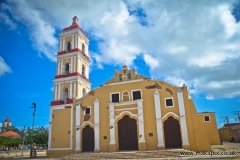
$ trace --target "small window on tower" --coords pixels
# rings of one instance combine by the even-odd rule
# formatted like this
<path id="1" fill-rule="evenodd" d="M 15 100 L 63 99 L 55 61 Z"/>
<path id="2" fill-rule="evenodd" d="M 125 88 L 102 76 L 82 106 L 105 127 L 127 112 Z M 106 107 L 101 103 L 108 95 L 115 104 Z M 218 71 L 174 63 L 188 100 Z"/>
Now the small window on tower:
<path id="1" fill-rule="evenodd" d="M 122 75 L 120 73 L 119 78 L 119 82 L 123 81 L 122 80 Z"/>
<path id="2" fill-rule="evenodd" d="M 86 66 L 82 65 L 82 76 L 85 77 L 85 67 Z"/>
<path id="3" fill-rule="evenodd" d="M 128 80 L 131 80 L 131 73 L 128 73 Z"/>
<path id="4" fill-rule="evenodd" d="M 69 64 L 68 62 L 65 66 L 65 70 L 64 75 L 67 76 L 69 75 Z"/>
<path id="5" fill-rule="evenodd" d="M 124 70 L 124 73 L 126 73 L 126 70 Z"/>
<path id="6" fill-rule="evenodd" d="M 85 46 L 83 42 L 82 45 L 82 53 L 85 54 Z"/>
<path id="7" fill-rule="evenodd" d="M 91 108 L 85 108 L 85 115 L 90 115 L 91 114 L 90 109 Z"/>
<path id="8" fill-rule="evenodd" d="M 68 42 L 67 45 L 67 52 L 70 52 L 71 48 L 71 42 Z"/>

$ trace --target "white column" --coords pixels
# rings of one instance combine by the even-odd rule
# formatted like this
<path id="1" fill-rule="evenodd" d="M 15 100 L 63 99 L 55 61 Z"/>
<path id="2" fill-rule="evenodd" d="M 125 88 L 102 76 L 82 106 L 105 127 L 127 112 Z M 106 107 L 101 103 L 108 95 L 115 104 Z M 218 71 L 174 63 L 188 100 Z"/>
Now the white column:
<path id="1" fill-rule="evenodd" d="M 54 101 L 58 100 L 57 99 L 57 84 L 55 84 L 54 87 Z"/>
<path id="2" fill-rule="evenodd" d="M 139 142 L 147 142 L 145 141 L 144 126 L 144 122 L 143 113 L 144 115 L 143 111 L 143 107 L 142 102 L 144 100 L 137 100 L 138 108 L 138 119 L 139 117 L 138 121 L 139 119 L 138 125 L 139 123 L 139 135 L 141 135 L 140 139 L 139 137 Z"/>
<path id="3" fill-rule="evenodd" d="M 157 134 L 158 138 L 158 147 L 164 147 L 163 136 L 162 122 L 161 115 L 161 108 L 160 99 L 160 95 L 158 91 L 155 91 L 154 96 L 155 109 L 156 117 Z"/>
<path id="4" fill-rule="evenodd" d="M 58 86 L 58 100 L 60 100 L 60 96 L 61 88 L 61 83 L 59 83 Z"/>
<path id="5" fill-rule="evenodd" d="M 77 47 L 78 35 L 74 35 L 75 41 L 75 45 L 74 43 L 76 49 Z"/>
<path id="6" fill-rule="evenodd" d="M 74 96 L 73 96 L 75 99 L 76 95 L 76 81 L 72 82 L 74 83 Z"/>
<path id="7" fill-rule="evenodd" d="M 59 53 L 61 50 L 61 36 L 59 39 Z"/>
<path id="8" fill-rule="evenodd" d="M 79 36 L 78 34 L 76 38 L 78 39 L 76 39 L 77 43 L 76 44 L 76 48 L 79 48 Z"/>
<path id="9" fill-rule="evenodd" d="M 89 78 L 89 68 L 87 63 L 86 66 L 86 77 Z"/>
<path id="10" fill-rule="evenodd" d="M 79 68 L 80 70 L 79 71 L 81 75 L 82 73 L 82 59 L 80 58 Z"/>
<path id="11" fill-rule="evenodd" d="M 66 50 L 65 49 L 65 37 L 63 37 L 63 38 L 62 51 Z"/>
<path id="12" fill-rule="evenodd" d="M 89 43 L 87 43 L 85 49 L 85 54 L 88 55 L 88 51 Z"/>
<path id="13" fill-rule="evenodd" d="M 70 82 L 70 99 L 72 99 L 72 82 Z"/>
<path id="14" fill-rule="evenodd" d="M 73 72 L 73 68 L 72 70 L 73 66 L 73 57 L 71 57 L 71 62 L 70 60 L 71 65 L 70 70 L 71 74 Z"/>
<path id="15" fill-rule="evenodd" d="M 81 98 L 81 85 L 80 81 L 78 81 L 77 88 L 77 97 L 80 98 Z"/>
<path id="16" fill-rule="evenodd" d="M 63 62 L 63 58 L 61 61 L 60 74 L 62 75 Z"/>
<path id="17" fill-rule="evenodd" d="M 80 117 L 81 115 L 80 110 L 81 112 L 80 108 L 80 104 L 78 101 L 76 104 L 76 127 L 79 127 L 80 128 Z M 80 151 L 81 150 L 80 145 L 81 147 L 80 142 L 80 132 L 81 134 L 80 129 L 78 129 L 77 131 L 76 129 L 76 151 Z"/>
<path id="18" fill-rule="evenodd" d="M 180 88 L 177 93 L 178 99 L 179 108 L 180 118 L 181 131 L 182 133 L 181 132 L 182 140 L 182 145 L 189 145 L 188 134 L 186 122 L 185 108 L 184 103 L 183 92 Z"/>
<path id="19" fill-rule="evenodd" d="M 94 126 L 95 140 L 95 150 L 100 150 L 100 145 L 99 141 L 100 143 L 99 139 L 100 135 L 99 134 L 99 100 L 97 99 L 95 99 L 94 104 L 94 120 L 95 128 Z"/>
<path id="20" fill-rule="evenodd" d="M 110 144 L 116 144 L 115 137 L 115 130 L 114 115 L 114 104 L 109 104 L 109 111 L 110 125 Z"/>
<path id="21" fill-rule="evenodd" d="M 72 35 L 72 49 L 74 49 L 74 35 Z"/>
<path id="22" fill-rule="evenodd" d="M 74 72 L 76 72 L 76 56 L 72 57 L 74 58 L 74 62 L 72 63 L 74 63 L 73 68 L 74 66 L 73 71 Z"/>
<path id="23" fill-rule="evenodd" d="M 57 75 L 61 74 L 60 73 L 60 59 L 58 59 L 57 62 L 57 67 L 58 65 L 57 70 L 58 68 Z"/>

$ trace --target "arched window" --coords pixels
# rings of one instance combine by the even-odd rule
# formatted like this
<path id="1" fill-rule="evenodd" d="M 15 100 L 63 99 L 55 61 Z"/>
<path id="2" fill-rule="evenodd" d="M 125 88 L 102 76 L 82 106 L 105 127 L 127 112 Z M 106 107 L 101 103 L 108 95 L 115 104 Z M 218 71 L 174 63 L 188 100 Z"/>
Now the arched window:
<path id="1" fill-rule="evenodd" d="M 120 73 L 119 78 L 119 82 L 123 81 L 122 80 L 122 75 Z"/>
<path id="2" fill-rule="evenodd" d="M 123 94 L 123 101 L 129 101 L 129 92 L 128 91 L 124 91 Z"/>
<path id="3" fill-rule="evenodd" d="M 82 44 L 82 53 L 86 54 L 85 53 L 85 46 L 83 42 Z"/>
<path id="4" fill-rule="evenodd" d="M 68 95 L 68 88 L 64 88 L 62 94 L 62 99 L 64 102 L 65 105 L 67 103 Z"/>
<path id="5" fill-rule="evenodd" d="M 69 63 L 68 63 L 66 64 L 65 65 L 65 70 L 64 75 L 67 76 L 69 75 Z"/>
<path id="6" fill-rule="evenodd" d="M 128 73 L 128 77 L 127 75 L 129 81 L 130 79 L 131 81 L 131 73 Z"/>
<path id="7" fill-rule="evenodd" d="M 82 95 L 83 96 L 87 95 L 86 94 L 86 89 L 84 88 L 82 92 L 83 92 Z"/>
<path id="8" fill-rule="evenodd" d="M 71 48 L 71 42 L 68 42 L 67 45 L 67 52 L 70 52 Z"/>
<path id="9" fill-rule="evenodd" d="M 82 65 L 82 76 L 85 77 L 85 67 L 86 66 Z"/>

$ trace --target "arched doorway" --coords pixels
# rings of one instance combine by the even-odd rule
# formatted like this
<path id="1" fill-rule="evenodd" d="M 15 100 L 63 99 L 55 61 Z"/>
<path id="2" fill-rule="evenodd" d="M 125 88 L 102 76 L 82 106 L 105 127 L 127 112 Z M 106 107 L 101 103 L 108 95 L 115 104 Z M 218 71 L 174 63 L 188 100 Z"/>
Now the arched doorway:
<path id="1" fill-rule="evenodd" d="M 119 150 L 138 150 L 138 144 L 137 131 L 136 120 L 131 118 L 130 117 L 126 115 L 120 120 L 119 120 L 118 124 L 118 128 Z"/>
<path id="2" fill-rule="evenodd" d="M 82 151 L 94 151 L 94 129 L 92 128 L 88 125 L 83 129 L 82 134 Z"/>
<path id="3" fill-rule="evenodd" d="M 65 105 L 67 103 L 68 95 L 68 88 L 64 88 L 62 92 L 62 99 L 64 102 Z"/>
<path id="4" fill-rule="evenodd" d="M 171 116 L 164 122 L 164 129 L 165 143 L 165 147 L 168 148 L 181 148 L 182 146 L 181 135 L 179 121 L 175 119 Z"/>

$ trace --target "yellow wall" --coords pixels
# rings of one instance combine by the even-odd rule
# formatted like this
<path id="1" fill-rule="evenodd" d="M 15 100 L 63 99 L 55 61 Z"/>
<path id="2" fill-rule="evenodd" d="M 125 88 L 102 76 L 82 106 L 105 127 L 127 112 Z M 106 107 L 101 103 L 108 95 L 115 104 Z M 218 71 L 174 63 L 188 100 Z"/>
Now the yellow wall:
<path id="1" fill-rule="evenodd" d="M 222 140 L 230 140 L 231 135 L 230 134 L 230 128 L 226 127 L 223 127 L 218 130 L 220 138 L 222 138 Z"/>
<path id="2" fill-rule="evenodd" d="M 200 120 L 202 120 L 205 131 L 208 137 L 209 141 L 211 145 L 219 145 L 220 143 L 219 135 L 218 133 L 217 126 L 216 122 L 215 113 L 205 113 L 203 114 L 199 114 Z M 204 120 L 204 116 L 208 116 L 210 117 L 210 121 L 209 122 L 205 122 Z"/>
<path id="3" fill-rule="evenodd" d="M 52 122 L 51 124 L 52 128 L 51 143 L 51 148 L 70 148 L 70 135 L 68 132 L 71 130 L 70 125 L 70 114 L 71 109 L 63 109 L 59 110 L 53 110 L 51 114 L 55 116 L 52 118 Z"/>

